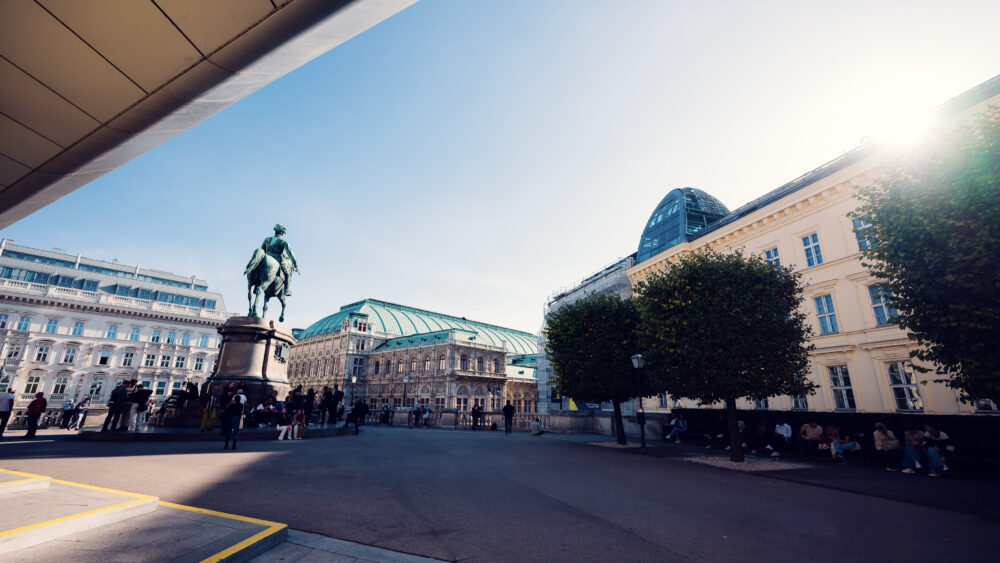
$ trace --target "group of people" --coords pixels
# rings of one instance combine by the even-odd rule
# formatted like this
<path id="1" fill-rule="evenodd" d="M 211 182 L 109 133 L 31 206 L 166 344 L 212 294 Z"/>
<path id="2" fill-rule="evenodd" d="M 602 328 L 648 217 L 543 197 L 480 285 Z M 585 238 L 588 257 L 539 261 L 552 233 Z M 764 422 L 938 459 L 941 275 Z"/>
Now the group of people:
<path id="1" fill-rule="evenodd" d="M 319 414 L 319 424 L 334 424 L 344 420 L 344 427 L 354 424 L 356 435 L 368 414 L 368 406 L 356 398 L 349 412 L 342 403 L 344 395 L 336 384 L 332 390 L 326 385 L 319 394 L 312 389 L 304 392 L 300 386 L 292 389 L 283 400 L 279 398 L 276 390 L 271 390 L 269 394 L 254 406 L 249 406 L 246 395 L 233 381 L 224 388 L 216 386 L 203 390 L 200 400 L 202 433 L 212 431 L 217 419 L 224 438 L 224 449 L 229 449 L 229 443 L 236 450 L 240 428 L 245 426 L 262 427 L 275 426 L 278 440 L 298 440 L 303 439 L 315 413 Z"/>
<path id="2" fill-rule="evenodd" d="M 148 423 L 149 416 L 155 403 L 151 398 L 153 390 L 147 389 L 135 379 L 127 381 L 122 381 L 113 389 L 107 402 L 108 412 L 100 432 L 122 432 L 138 430 L 140 426 Z M 78 426 L 82 427 L 82 423 Z"/>

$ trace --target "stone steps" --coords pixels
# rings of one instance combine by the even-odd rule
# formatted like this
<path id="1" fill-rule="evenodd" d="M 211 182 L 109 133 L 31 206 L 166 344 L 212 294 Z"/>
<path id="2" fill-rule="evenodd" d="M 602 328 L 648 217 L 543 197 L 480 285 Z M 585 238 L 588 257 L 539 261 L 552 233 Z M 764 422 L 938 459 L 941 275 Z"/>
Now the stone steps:
<path id="1" fill-rule="evenodd" d="M 283 543 L 287 536 L 287 527 L 283 524 L 160 501 L 156 497 L 51 479 L 47 477 L 0 469 L 0 541 L 0 560 L 26 562 L 67 559 L 77 562 L 103 563 L 140 561 L 229 562 L 247 561 Z"/>

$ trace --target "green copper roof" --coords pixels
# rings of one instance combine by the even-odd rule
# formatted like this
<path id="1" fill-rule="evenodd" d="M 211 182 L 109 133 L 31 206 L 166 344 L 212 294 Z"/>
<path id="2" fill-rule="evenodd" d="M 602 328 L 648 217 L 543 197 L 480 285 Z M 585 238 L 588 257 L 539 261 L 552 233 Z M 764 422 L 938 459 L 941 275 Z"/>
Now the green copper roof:
<path id="1" fill-rule="evenodd" d="M 336 332 L 342 329 L 344 322 L 353 316 L 366 315 L 371 330 L 401 336 L 424 335 L 451 329 L 458 329 L 476 333 L 480 342 L 496 346 L 505 346 L 510 354 L 537 354 L 536 336 L 530 333 L 434 312 L 372 299 L 366 299 L 358 302 L 343 306 L 341 310 L 318 321 L 307 328 L 297 338 L 304 339 L 314 336 Z"/>

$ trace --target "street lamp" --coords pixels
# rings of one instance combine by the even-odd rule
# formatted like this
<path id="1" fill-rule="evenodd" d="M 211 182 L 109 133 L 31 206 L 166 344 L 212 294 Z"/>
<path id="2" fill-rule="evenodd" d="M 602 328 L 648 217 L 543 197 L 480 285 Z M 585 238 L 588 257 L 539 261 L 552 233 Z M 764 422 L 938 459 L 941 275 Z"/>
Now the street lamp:
<path id="1" fill-rule="evenodd" d="M 406 390 L 407 384 L 409 380 L 409 376 L 405 374 L 402 378 L 402 380 L 404 384 L 403 390 L 402 405 L 403 408 L 406 408 Z"/>
<path id="2" fill-rule="evenodd" d="M 356 386 L 357 378 L 356 374 L 351 376 L 352 388 L 352 405 L 354 401 L 356 397 Z"/>
<path id="3" fill-rule="evenodd" d="M 637 374 L 637 392 L 639 404 L 636 413 L 636 420 L 640 430 L 641 452 L 646 453 L 645 427 L 646 419 L 642 399 L 642 371 L 644 366 L 644 362 L 642 354 L 638 353 L 631 357 L 632 362 Z"/>

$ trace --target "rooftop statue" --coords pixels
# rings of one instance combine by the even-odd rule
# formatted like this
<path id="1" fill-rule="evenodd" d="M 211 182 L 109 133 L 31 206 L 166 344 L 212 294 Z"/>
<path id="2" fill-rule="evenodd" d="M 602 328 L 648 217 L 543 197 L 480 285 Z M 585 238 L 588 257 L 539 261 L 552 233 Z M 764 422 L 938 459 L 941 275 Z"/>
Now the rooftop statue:
<path id="1" fill-rule="evenodd" d="M 291 295 L 289 285 L 292 272 L 298 272 L 297 262 L 288 244 L 282 237 L 286 232 L 286 228 L 277 223 L 274 228 L 275 235 L 265 239 L 262 245 L 256 249 L 244 272 L 248 282 L 248 300 L 250 307 L 248 316 L 256 318 L 266 315 L 269 298 L 277 297 L 283 306 L 278 321 L 283 323 L 286 301 L 286 297 Z M 257 312 L 258 301 L 262 293 L 264 297 L 263 310 L 260 316 Z"/>

